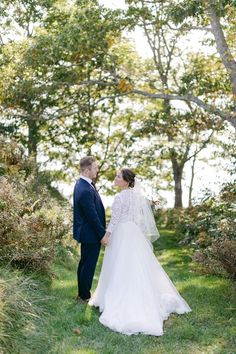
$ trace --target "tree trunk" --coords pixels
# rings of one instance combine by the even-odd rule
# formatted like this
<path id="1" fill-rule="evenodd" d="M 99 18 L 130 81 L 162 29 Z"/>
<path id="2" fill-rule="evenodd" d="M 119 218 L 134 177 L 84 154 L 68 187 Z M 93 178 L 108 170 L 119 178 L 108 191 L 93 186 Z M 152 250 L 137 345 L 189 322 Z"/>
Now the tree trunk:
<path id="1" fill-rule="evenodd" d="M 193 158 L 193 162 L 191 168 L 191 177 L 189 189 L 189 197 L 188 206 L 191 207 L 192 205 L 192 199 L 193 183 L 195 171 L 195 165 L 197 154 L 195 154 Z"/>
<path id="2" fill-rule="evenodd" d="M 172 164 L 173 173 L 175 188 L 174 186 L 175 198 L 175 202 L 174 207 L 177 208 L 181 208 L 182 206 L 182 180 L 183 166 L 185 165 L 177 161 L 176 152 L 174 148 L 173 148 L 171 149 L 170 150 L 170 156 Z M 163 112 L 164 110 L 166 116 L 171 116 L 171 110 L 170 101 L 168 100 L 164 100 L 163 107 Z M 174 141 L 174 137 L 169 133 L 167 133 L 169 143 Z"/>
<path id="3" fill-rule="evenodd" d="M 236 99 L 236 63 L 227 43 L 221 26 L 220 21 L 215 10 L 213 0 L 209 1 L 209 6 L 207 11 L 210 18 L 212 32 L 215 38 L 217 50 L 226 69 L 229 75 L 230 81 L 231 81 L 234 98 Z"/>
<path id="4" fill-rule="evenodd" d="M 175 195 L 175 199 L 174 208 L 181 208 L 183 207 L 182 198 L 182 181 L 183 167 L 182 163 L 181 165 L 177 162 L 176 158 L 173 157 L 171 158 L 173 171 L 174 177 L 174 181 L 175 187 L 174 185 Z"/>
<path id="5" fill-rule="evenodd" d="M 37 162 L 37 154 L 38 136 L 38 128 L 36 120 L 32 119 L 28 119 L 27 123 L 28 127 L 28 156 L 33 159 L 36 164 Z"/>

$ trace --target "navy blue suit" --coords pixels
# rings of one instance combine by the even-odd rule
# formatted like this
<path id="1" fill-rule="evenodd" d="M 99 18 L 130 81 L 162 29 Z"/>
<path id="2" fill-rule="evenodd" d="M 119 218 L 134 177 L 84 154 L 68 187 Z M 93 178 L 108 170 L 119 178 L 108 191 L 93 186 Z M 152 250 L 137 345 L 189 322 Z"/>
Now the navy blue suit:
<path id="1" fill-rule="evenodd" d="M 91 296 L 90 291 L 95 270 L 101 246 L 101 240 L 106 232 L 105 227 L 105 211 L 100 196 L 93 186 L 92 186 L 84 179 L 80 178 L 76 183 L 74 188 L 73 203 L 73 214 L 74 218 L 73 223 L 73 231 L 74 239 L 81 244 L 81 256 L 77 271 L 78 285 L 78 295 L 83 299 L 87 299 Z"/>

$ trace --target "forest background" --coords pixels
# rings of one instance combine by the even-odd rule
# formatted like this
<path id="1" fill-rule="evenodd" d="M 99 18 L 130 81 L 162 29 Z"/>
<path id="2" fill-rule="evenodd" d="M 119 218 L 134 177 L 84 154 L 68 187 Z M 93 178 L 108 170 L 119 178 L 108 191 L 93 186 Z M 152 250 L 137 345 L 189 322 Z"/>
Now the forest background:
<path id="1" fill-rule="evenodd" d="M 35 310 L 31 315 L 41 317 L 32 278 L 46 277 L 52 281 L 57 274 L 54 268 L 58 261 L 73 268 L 78 254 L 71 235 L 72 211 L 70 199 L 74 184 L 79 175 L 79 159 L 85 155 L 96 155 L 100 167 L 96 185 L 108 207 L 116 191 L 112 183 L 116 172 L 122 165 L 133 168 L 143 183 L 148 198 L 161 200 L 160 208 L 154 211 L 158 227 L 176 233 L 175 246 L 187 247 L 195 271 L 224 278 L 231 284 L 236 277 L 236 242 L 235 238 L 236 222 L 236 153 L 235 144 L 236 112 L 235 108 L 236 86 L 235 36 L 236 32 L 236 0 L 183 0 L 179 1 L 159 0 L 131 0 L 116 2 L 86 0 L 2 0 L 0 6 L 0 241 L 1 282 L 0 291 L 2 302 L 0 309 L 2 346 L 10 352 L 19 339 L 14 337 L 12 328 L 19 328 L 22 320 L 27 333 L 27 304 L 19 302 L 19 313 L 11 320 L 12 313 L 18 313 L 15 305 L 18 301 L 10 296 L 25 278 L 26 286 L 17 296 L 27 298 L 27 293 L 35 299 Z"/>

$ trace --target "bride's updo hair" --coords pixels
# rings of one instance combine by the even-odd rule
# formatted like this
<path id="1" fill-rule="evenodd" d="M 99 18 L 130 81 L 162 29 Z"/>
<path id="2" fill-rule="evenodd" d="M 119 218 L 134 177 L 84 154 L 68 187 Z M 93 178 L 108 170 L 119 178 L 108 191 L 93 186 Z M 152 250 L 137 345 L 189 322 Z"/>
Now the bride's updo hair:
<path id="1" fill-rule="evenodd" d="M 135 174 L 131 169 L 127 168 L 122 168 L 121 171 L 123 179 L 127 182 L 128 182 L 128 186 L 132 188 L 134 187 L 135 183 Z"/>

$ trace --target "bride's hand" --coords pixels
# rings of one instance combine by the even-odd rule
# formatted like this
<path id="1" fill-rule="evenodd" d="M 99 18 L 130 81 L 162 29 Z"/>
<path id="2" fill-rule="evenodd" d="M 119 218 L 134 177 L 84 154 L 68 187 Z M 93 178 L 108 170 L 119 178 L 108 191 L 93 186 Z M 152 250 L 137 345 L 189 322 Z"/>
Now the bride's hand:
<path id="1" fill-rule="evenodd" d="M 101 243 L 105 246 L 107 246 L 109 243 L 110 236 L 110 232 L 106 232 L 103 238 L 101 239 Z"/>
<path id="2" fill-rule="evenodd" d="M 160 206 L 161 202 L 158 198 L 157 200 L 153 200 L 151 201 L 154 206 Z"/>
<path id="3" fill-rule="evenodd" d="M 157 208 L 158 207 L 161 205 L 161 201 L 158 199 L 154 200 L 152 199 L 150 200 L 149 198 L 149 200 L 151 207 Z"/>

